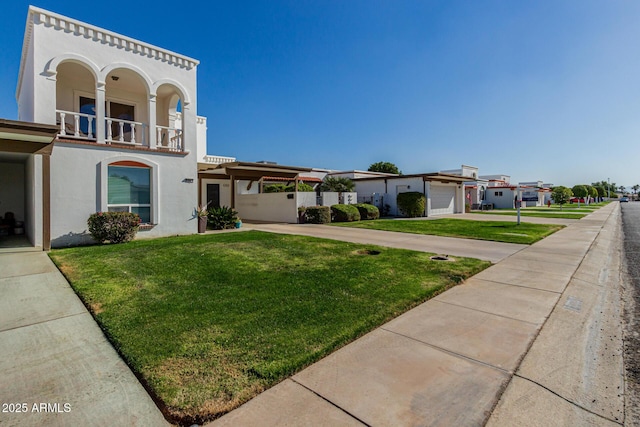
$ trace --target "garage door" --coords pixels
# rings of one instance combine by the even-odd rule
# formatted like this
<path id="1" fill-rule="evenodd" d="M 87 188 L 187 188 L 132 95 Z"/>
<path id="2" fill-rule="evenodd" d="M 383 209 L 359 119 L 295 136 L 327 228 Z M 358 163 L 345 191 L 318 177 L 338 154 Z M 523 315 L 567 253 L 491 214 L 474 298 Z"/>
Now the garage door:
<path id="1" fill-rule="evenodd" d="M 432 185 L 430 194 L 431 198 L 431 208 L 430 215 L 454 214 L 454 205 L 456 186 L 437 186 Z"/>

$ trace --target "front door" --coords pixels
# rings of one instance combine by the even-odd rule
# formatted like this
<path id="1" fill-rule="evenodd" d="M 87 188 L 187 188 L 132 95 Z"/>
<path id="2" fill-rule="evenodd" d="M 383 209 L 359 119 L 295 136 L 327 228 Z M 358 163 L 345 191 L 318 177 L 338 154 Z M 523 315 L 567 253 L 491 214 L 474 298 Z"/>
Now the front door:
<path id="1" fill-rule="evenodd" d="M 208 207 L 220 207 L 220 184 L 207 184 L 207 199 Z"/>

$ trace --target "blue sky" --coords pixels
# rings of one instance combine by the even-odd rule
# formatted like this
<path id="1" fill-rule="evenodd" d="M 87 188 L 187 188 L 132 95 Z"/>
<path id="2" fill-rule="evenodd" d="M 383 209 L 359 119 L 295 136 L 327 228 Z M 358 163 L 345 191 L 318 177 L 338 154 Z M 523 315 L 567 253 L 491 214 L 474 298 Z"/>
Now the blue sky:
<path id="1" fill-rule="evenodd" d="M 352 1 L 202 1 L 180 2 L 143 1 L 119 2 L 39 1 L 35 5 L 199 59 L 198 78 L 198 114 L 208 116 L 208 152 L 247 161 L 272 160 L 282 164 L 337 169 L 365 169 L 375 161 L 392 161 L 406 173 L 431 172 L 467 164 L 479 167 L 481 174 L 509 174 L 513 181 L 542 180 L 565 186 L 608 179 L 628 187 L 640 183 L 640 3 L 634 0 L 518 1 Z M 14 0 L 3 4 L 3 32 L 0 53 L 0 117 L 17 119 L 15 89 L 28 2 Z"/>

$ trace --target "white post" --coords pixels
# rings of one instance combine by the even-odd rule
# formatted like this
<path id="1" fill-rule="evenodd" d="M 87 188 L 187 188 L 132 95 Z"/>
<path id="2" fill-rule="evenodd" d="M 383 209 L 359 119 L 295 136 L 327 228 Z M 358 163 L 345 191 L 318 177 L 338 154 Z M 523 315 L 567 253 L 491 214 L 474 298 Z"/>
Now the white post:
<path id="1" fill-rule="evenodd" d="M 80 136 L 79 129 L 79 120 L 80 118 L 78 114 L 74 114 L 74 136 L 78 137 Z"/>
<path id="2" fill-rule="evenodd" d="M 107 140 L 110 141 L 112 140 L 112 120 L 109 118 L 106 119 L 107 125 Z"/>
<path id="3" fill-rule="evenodd" d="M 64 136 L 66 135 L 65 122 L 65 118 L 66 114 L 62 112 L 60 112 L 60 133 L 63 137 Z"/>
<path id="4" fill-rule="evenodd" d="M 92 130 L 93 124 L 93 117 L 89 116 L 88 119 L 88 138 L 91 139 L 93 138 L 93 134 Z"/>
<path id="5" fill-rule="evenodd" d="M 520 188 L 518 184 L 516 191 L 516 197 L 517 217 L 517 225 L 520 225 L 521 216 L 520 215 L 520 210 L 521 206 L 520 199 Z"/>
<path id="6" fill-rule="evenodd" d="M 106 96 L 105 91 L 105 82 L 98 82 L 96 88 L 96 100 L 95 104 L 96 122 L 96 135 L 95 135 L 97 143 L 105 143 L 105 135 L 107 134 L 105 131 L 105 118 L 106 114 L 105 105 L 105 100 Z M 111 140 L 111 126 L 109 123 L 108 128 L 109 135 L 108 133 L 107 139 Z"/>
<path id="7" fill-rule="evenodd" d="M 149 142 L 148 147 L 155 150 L 159 142 L 158 138 L 159 134 L 156 132 L 157 128 L 157 118 L 156 93 L 149 95 L 148 109 L 149 127 Z"/>

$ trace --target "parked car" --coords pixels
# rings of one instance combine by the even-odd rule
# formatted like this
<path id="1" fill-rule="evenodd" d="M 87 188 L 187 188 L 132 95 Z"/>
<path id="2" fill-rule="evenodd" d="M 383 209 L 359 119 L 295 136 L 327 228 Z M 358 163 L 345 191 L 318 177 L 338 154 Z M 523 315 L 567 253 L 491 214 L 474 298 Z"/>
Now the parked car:
<path id="1" fill-rule="evenodd" d="M 625 196 L 624 196 L 620 198 L 620 202 L 629 202 L 629 198 Z"/>
<path id="2" fill-rule="evenodd" d="M 570 203 L 585 203 L 585 199 L 583 198 L 577 199 L 579 198 L 575 197 L 570 199 Z"/>

